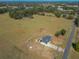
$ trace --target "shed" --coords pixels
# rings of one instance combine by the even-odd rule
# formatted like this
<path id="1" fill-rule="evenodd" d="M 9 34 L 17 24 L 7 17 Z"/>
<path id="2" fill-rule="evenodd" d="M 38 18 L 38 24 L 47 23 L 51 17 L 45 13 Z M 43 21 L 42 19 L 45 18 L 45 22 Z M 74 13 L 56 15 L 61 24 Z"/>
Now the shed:
<path id="1" fill-rule="evenodd" d="M 41 42 L 45 43 L 46 44 L 52 40 L 52 37 L 49 35 L 45 35 L 47 36 L 43 36 L 40 41 Z"/>

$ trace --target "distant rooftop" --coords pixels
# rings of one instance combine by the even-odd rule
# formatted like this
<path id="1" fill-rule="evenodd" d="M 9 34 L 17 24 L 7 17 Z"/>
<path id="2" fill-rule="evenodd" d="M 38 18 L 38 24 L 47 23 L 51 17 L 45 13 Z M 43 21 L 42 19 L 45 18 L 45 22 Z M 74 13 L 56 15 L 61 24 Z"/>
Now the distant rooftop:
<path id="1" fill-rule="evenodd" d="M 24 2 L 22 1 L 27 2 L 79 2 L 79 0 L 0 0 L 0 1 L 4 2 L 8 2 L 6 1 L 10 2 L 14 2 L 12 1 L 17 2 Z"/>

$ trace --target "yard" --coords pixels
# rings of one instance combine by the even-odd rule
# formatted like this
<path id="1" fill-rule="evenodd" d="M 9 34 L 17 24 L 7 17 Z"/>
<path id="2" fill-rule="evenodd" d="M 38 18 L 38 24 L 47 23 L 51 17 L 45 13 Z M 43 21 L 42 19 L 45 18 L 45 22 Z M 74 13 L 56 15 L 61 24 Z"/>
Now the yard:
<path id="1" fill-rule="evenodd" d="M 42 16 L 34 15 L 34 19 L 26 18 L 25 18 L 21 20 L 16 20 L 9 18 L 8 14 L 3 14 L 5 15 L 0 15 L 0 47 L 2 47 L 2 49 L 0 49 L 1 54 L 0 57 L 1 59 L 5 59 L 4 57 L 5 55 L 6 59 L 13 59 L 15 58 L 13 57 L 11 58 L 11 56 L 13 56 L 17 57 L 15 59 L 19 59 L 20 56 L 20 59 L 27 59 L 25 58 L 32 59 L 46 59 L 51 58 L 49 57 L 53 55 L 54 54 L 50 52 L 52 51 L 53 52 L 52 50 L 46 47 L 42 46 L 39 44 L 34 42 L 36 39 L 37 38 L 45 34 L 50 34 L 54 35 L 56 32 L 57 31 L 63 28 L 66 29 L 67 33 L 66 31 L 65 39 L 66 37 L 65 42 L 64 46 L 65 45 L 70 34 L 72 22 L 72 20 L 67 20 L 63 18 L 57 18 L 53 16 L 52 17 L 48 16 Z M 28 46 L 30 45 L 33 45 L 34 47 L 33 51 L 32 49 L 31 51 Z M 10 54 L 6 51 L 8 50 L 9 52 L 9 48 L 11 51 L 18 51 L 16 52 L 13 54 L 12 53 L 14 52 L 10 52 Z M 21 58 L 21 55 L 17 55 L 20 54 L 23 53 L 22 56 Z M 5 54 L 8 53 L 8 55 Z M 55 57 L 50 57 L 53 58 Z"/>

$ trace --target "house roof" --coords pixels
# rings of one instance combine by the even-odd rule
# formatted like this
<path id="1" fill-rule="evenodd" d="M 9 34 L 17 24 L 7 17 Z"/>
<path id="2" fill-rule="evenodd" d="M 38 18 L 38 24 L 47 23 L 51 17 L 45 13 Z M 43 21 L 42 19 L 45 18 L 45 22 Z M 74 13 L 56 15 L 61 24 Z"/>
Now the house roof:
<path id="1" fill-rule="evenodd" d="M 41 40 L 39 41 L 44 43 L 47 44 L 50 40 L 51 42 L 51 38 L 53 38 L 49 35 L 45 35 L 47 36 L 43 36 Z"/>

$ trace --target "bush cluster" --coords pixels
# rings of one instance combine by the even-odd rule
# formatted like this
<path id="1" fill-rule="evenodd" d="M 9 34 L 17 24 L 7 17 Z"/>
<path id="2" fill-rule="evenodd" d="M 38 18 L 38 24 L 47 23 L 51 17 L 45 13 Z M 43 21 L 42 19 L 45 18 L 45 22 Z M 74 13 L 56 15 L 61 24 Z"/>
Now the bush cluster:
<path id="1" fill-rule="evenodd" d="M 79 42 L 75 43 L 72 43 L 72 45 L 75 51 L 76 50 L 78 53 L 79 51 Z"/>
<path id="2" fill-rule="evenodd" d="M 62 35 L 64 36 L 66 32 L 66 30 L 65 29 L 61 29 L 61 30 L 56 32 L 55 35 L 55 36 L 59 37 L 57 36 Z"/>

